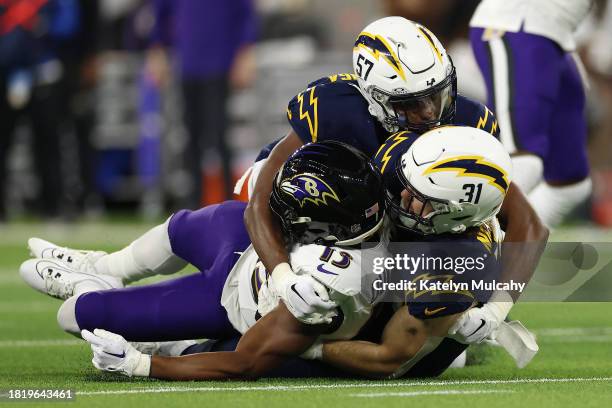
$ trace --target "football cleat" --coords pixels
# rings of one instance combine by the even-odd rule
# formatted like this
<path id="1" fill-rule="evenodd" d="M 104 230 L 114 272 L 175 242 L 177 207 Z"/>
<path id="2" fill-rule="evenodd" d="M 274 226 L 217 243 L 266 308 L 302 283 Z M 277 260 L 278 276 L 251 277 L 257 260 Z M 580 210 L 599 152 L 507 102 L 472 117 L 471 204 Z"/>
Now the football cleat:
<path id="1" fill-rule="evenodd" d="M 76 294 L 90 291 L 101 290 L 105 290 L 124 287 L 121 280 L 111 276 L 87 273 L 74 269 L 65 263 L 58 260 L 41 258 L 28 260 L 22 263 L 20 267 L 20 275 L 27 284 L 36 290 L 47 295 L 64 300 Z"/>
<path id="2" fill-rule="evenodd" d="M 61 247 L 48 241 L 34 237 L 28 240 L 28 246 L 31 256 L 35 258 L 46 259 L 52 259 L 60 261 L 71 268 L 81 272 L 90 273 L 96 273 L 94 266 L 95 262 L 103 256 L 107 255 L 105 251 L 82 250 L 73 249 L 66 247 Z"/>

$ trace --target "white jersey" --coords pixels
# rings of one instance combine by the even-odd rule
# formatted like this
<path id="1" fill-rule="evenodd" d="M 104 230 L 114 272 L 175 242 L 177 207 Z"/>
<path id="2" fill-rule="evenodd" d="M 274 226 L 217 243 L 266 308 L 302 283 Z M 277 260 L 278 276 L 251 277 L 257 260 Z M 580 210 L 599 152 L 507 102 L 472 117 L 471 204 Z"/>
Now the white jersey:
<path id="1" fill-rule="evenodd" d="M 524 32 L 546 37 L 556 42 L 566 51 L 573 51 L 576 46 L 573 35 L 581 21 L 586 17 L 594 0 L 482 0 L 475 12 L 470 22 L 471 27 L 480 27 L 513 32 L 518 32 L 522 28 Z"/>
<path id="2" fill-rule="evenodd" d="M 312 276 L 328 289 L 330 299 L 338 305 L 343 316 L 342 324 L 334 332 L 321 336 L 322 339 L 332 340 L 336 339 L 349 339 L 355 336 L 371 315 L 373 299 L 361 293 L 361 250 L 332 247 L 313 244 L 297 246 L 290 254 L 290 263 L 293 270 L 298 275 L 307 274 Z M 221 303 L 227 311 L 230 322 L 242 335 L 255 324 L 258 317 L 266 315 L 276 307 L 280 299 L 274 290 L 268 286 L 267 273 L 252 245 L 241 256 L 231 271 L 223 289 Z M 382 253 L 384 247 L 381 243 L 378 247 Z"/>

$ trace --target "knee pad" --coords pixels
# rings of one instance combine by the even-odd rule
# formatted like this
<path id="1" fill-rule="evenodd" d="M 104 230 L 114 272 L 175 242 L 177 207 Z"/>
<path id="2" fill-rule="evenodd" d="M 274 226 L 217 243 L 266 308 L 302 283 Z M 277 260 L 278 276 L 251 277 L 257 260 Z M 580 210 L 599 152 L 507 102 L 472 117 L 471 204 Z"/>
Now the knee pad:
<path id="1" fill-rule="evenodd" d="M 186 266 L 187 262 L 175 255 L 172 250 L 168 230 L 169 223 L 172 217 L 170 217 L 164 223 L 153 228 L 136 240 L 131 243 L 130 246 L 134 261 L 141 271 L 144 277 L 160 274 L 164 275 L 176 273 Z"/>
<path id="2" fill-rule="evenodd" d="M 592 189 L 592 182 L 590 178 L 586 178 L 580 182 L 565 186 L 553 186 L 543 183 L 536 187 L 528 197 L 535 210 L 547 227 L 553 228 L 559 225 L 570 212 L 590 196 Z"/>
<path id="3" fill-rule="evenodd" d="M 188 264 L 172 252 L 168 231 L 168 227 L 171 217 L 166 222 L 151 229 L 135 240 L 128 246 L 116 252 L 106 255 L 96 262 L 98 273 L 109 275 L 121 278 L 124 283 L 130 283 L 148 277 L 160 274 L 165 275 L 178 272 Z"/>
<path id="4" fill-rule="evenodd" d="M 72 296 L 65 301 L 60 307 L 57 314 L 57 321 L 59 325 L 64 331 L 74 335 L 80 336 L 80 329 L 76 319 L 76 313 L 75 309 L 77 300 L 79 296 Z"/>
<path id="5" fill-rule="evenodd" d="M 520 155 L 512 156 L 513 172 L 513 183 L 519 187 L 524 194 L 528 194 L 539 184 L 540 184 L 543 178 L 543 162 L 541 158 L 532 154 Z"/>

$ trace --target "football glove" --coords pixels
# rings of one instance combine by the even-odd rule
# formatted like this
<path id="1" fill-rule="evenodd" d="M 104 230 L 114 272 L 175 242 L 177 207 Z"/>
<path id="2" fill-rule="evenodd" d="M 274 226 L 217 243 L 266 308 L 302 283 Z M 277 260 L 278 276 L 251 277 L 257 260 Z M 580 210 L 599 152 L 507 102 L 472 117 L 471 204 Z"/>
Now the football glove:
<path id="1" fill-rule="evenodd" d="M 466 344 L 475 344 L 483 342 L 486 339 L 491 339 L 495 331 L 499 326 L 499 322 L 483 308 L 473 308 L 464 313 L 449 330 L 449 336 L 461 343 Z"/>
<path id="2" fill-rule="evenodd" d="M 290 312 L 301 322 L 308 324 L 324 324 L 331 323 L 332 319 L 336 314 L 335 309 L 337 305 L 329 299 L 329 295 L 326 288 L 320 283 L 312 277 L 308 275 L 298 275 L 293 272 L 289 264 L 285 263 L 281 263 L 275 267 L 271 275 L 271 279 L 274 289 L 283 301 Z"/>
<path id="3" fill-rule="evenodd" d="M 100 329 L 95 329 L 93 333 L 87 330 L 81 330 L 82 337 L 91 344 L 93 355 L 92 364 L 99 370 L 113 372 L 118 372 L 129 377 L 136 376 L 148 377 L 150 372 L 151 360 L 151 356 L 142 353 L 137 350 L 120 335 Z"/>
<path id="4" fill-rule="evenodd" d="M 508 292 L 502 291 L 496 291 L 492 295 L 488 302 L 479 308 L 473 308 L 464 313 L 451 327 L 448 333 L 450 337 L 464 344 L 474 344 L 483 342 L 486 339 L 495 340 L 496 331 L 507 316 L 510 310 L 513 305 L 513 301 Z"/>

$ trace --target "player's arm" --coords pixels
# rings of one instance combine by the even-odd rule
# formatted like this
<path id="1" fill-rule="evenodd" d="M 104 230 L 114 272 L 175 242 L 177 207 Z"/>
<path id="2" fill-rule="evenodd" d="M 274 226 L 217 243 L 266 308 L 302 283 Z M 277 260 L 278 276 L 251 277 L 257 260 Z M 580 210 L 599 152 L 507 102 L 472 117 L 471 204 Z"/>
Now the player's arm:
<path id="1" fill-rule="evenodd" d="M 253 192 L 244 216 L 245 224 L 255 250 L 268 271 L 271 271 L 271 280 L 276 290 L 294 316 L 302 322 L 311 324 L 321 322 L 314 314 L 332 310 L 336 305 L 328 300 L 328 295 L 325 289 L 309 276 L 298 276 L 292 270 L 289 264 L 289 259 L 280 227 L 272 213 L 269 205 L 269 201 L 274 178 L 279 169 L 293 152 L 304 144 L 298 135 L 293 130 L 276 144 L 261 169 Z"/>
<path id="2" fill-rule="evenodd" d="M 147 376 L 160 379 L 185 381 L 190 380 L 239 379 L 255 379 L 282 363 L 286 358 L 299 355 L 311 345 L 315 339 L 327 326 L 308 326 L 297 321 L 281 302 L 276 309 L 262 318 L 243 335 L 235 351 L 203 353 L 177 357 L 147 356 L 137 351 L 120 336 L 99 329 L 92 333 L 84 331 L 82 337 L 91 343 L 94 354 L 93 362 L 96 368 L 107 371 L 119 372 L 129 376 Z"/>
<path id="3" fill-rule="evenodd" d="M 316 326 L 306 326 L 296 320 L 282 303 L 276 309 L 259 320 L 241 339 L 235 351 L 231 352 L 225 352 L 203 353 L 180 357 L 163 357 L 153 356 L 150 377 L 173 380 L 199 380 L 241 378 L 252 379 L 259 377 L 268 371 L 278 366 L 289 357 L 299 355 L 313 343 L 319 332 Z"/>
<path id="4" fill-rule="evenodd" d="M 411 316 L 402 308 L 395 313 L 384 328 L 380 344 L 366 341 L 353 340 L 347 341 L 336 341 L 323 344 L 322 353 L 322 361 L 348 372 L 374 378 L 386 378 L 395 372 L 403 363 L 411 358 L 419 348 L 414 346 L 418 341 L 415 328 L 405 327 L 407 318 Z"/>
<path id="5" fill-rule="evenodd" d="M 501 250 L 501 281 L 508 282 L 512 280 L 528 284 L 536 268 L 547 241 L 549 232 L 517 186 L 511 183 L 498 217 L 506 233 Z M 517 292 L 495 291 L 482 307 L 469 309 L 448 332 L 452 337 L 461 342 L 468 344 L 479 343 L 495 335 L 497 329 L 507 317 L 511 309 L 521 293 Z"/>
<path id="6" fill-rule="evenodd" d="M 423 321 L 409 314 L 404 306 L 396 311 L 385 327 L 380 344 L 358 340 L 330 342 L 323 344 L 321 359 L 325 362 L 336 367 L 349 372 L 373 378 L 386 378 L 397 372 L 404 363 L 413 358 L 423 345 L 428 336 L 444 337 L 449 328 L 459 316 L 454 315 Z"/>
<path id="7" fill-rule="evenodd" d="M 511 183 L 498 216 L 505 232 L 505 236 L 502 246 L 502 270 L 501 277 L 503 281 L 529 282 L 536 268 L 548 239 L 549 231 L 542 222 L 521 191 L 515 184 Z M 514 301 L 521 295 L 517 292 L 510 294 Z"/>
<path id="8" fill-rule="evenodd" d="M 244 214 L 245 225 L 250 237 L 253 246 L 267 270 L 275 273 L 275 269 L 279 264 L 288 263 L 288 255 L 281 231 L 269 207 L 269 201 L 274 178 L 277 172 L 291 154 L 304 144 L 296 133 L 292 129 L 274 148 L 261 169 L 254 189 Z"/>

